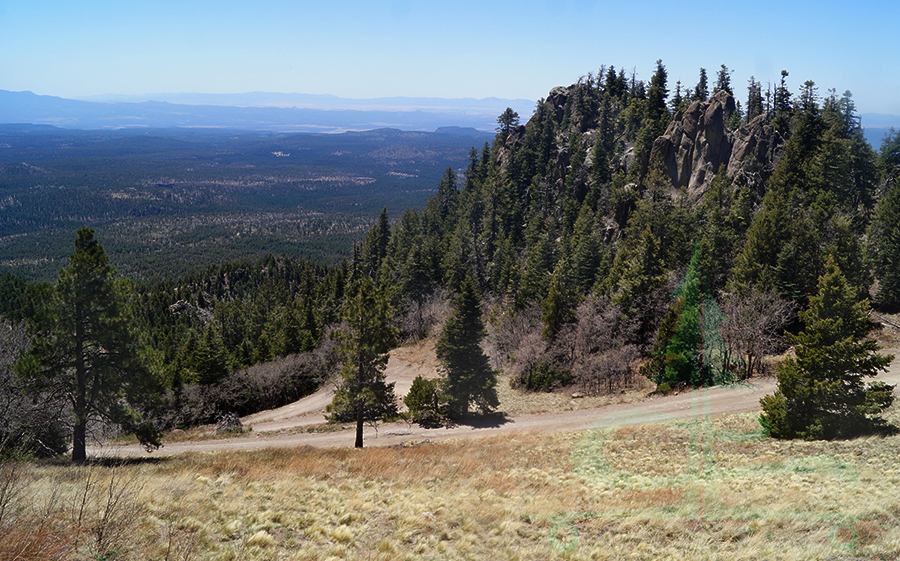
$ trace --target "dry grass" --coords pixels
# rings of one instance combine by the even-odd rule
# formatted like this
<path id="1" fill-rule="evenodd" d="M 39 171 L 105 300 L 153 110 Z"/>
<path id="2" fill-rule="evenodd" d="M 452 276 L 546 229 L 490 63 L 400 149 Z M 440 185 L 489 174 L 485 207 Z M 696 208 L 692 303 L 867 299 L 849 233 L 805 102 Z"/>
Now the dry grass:
<path id="1" fill-rule="evenodd" d="M 272 450 L 188 455 L 160 461 L 77 468 L 53 465 L 27 465 L 20 473 L 24 487 L 0 528 L 0 559 L 164 559 L 168 560 L 483 559 L 893 559 L 900 556 L 900 437 L 862 439 L 844 442 L 780 442 L 762 438 L 754 415 L 735 415 L 643 426 L 606 428 L 576 433 L 522 434 L 393 448 Z"/>

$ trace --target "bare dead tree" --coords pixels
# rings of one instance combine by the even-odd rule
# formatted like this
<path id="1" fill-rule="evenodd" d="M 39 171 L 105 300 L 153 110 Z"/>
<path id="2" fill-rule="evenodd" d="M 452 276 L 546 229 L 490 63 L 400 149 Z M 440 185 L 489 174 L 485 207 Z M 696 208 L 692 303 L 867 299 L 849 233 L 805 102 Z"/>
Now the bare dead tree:
<path id="1" fill-rule="evenodd" d="M 450 299 L 446 290 L 442 289 L 435 291 L 421 299 L 410 299 L 404 306 L 405 311 L 400 318 L 398 326 L 403 334 L 404 342 L 417 341 L 428 336 L 436 326 L 440 325 L 450 316 Z"/>
<path id="2" fill-rule="evenodd" d="M 540 334 L 542 327 L 541 319 L 542 311 L 537 305 L 521 310 L 515 310 L 511 308 L 504 309 L 491 321 L 485 325 L 488 335 L 486 339 L 485 350 L 491 362 L 492 369 L 507 369 L 518 356 L 518 351 L 528 337 L 525 348 L 532 349 L 540 339 Z M 538 334 L 535 340 L 534 333 Z"/>
<path id="3" fill-rule="evenodd" d="M 762 360 L 765 356 L 779 352 L 785 348 L 786 342 L 783 332 L 784 326 L 793 319 L 796 310 L 793 302 L 781 298 L 773 292 L 754 289 L 744 294 L 729 294 L 723 299 L 722 310 L 726 317 L 726 321 L 720 324 L 720 331 L 723 341 L 727 347 L 743 363 L 730 365 L 733 372 L 742 380 L 762 371 Z"/>

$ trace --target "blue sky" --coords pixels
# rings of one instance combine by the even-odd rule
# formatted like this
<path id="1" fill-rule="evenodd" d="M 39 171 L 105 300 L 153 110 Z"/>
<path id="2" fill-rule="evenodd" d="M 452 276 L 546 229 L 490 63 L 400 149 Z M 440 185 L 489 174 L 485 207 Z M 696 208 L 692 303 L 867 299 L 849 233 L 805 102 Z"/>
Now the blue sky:
<path id="1" fill-rule="evenodd" d="M 805 80 L 815 80 L 823 96 L 830 88 L 852 91 L 859 112 L 900 114 L 900 67 L 895 30 L 900 22 L 900 2 L 768 1 L 746 2 L 600 1 L 582 0 L 492 1 L 366 0 L 294 1 L 272 0 L 80 1 L 0 1 L 0 89 L 67 97 L 164 92 L 236 93 L 253 91 L 323 93 L 354 98 L 397 96 L 540 98 L 556 85 L 567 85 L 604 64 L 636 70 L 640 79 L 649 79 L 659 58 L 668 68 L 670 91 L 678 80 L 693 87 L 700 67 L 707 68 L 711 81 L 722 63 L 733 69 L 733 86 L 742 101 L 751 74 L 764 84 L 778 81 L 781 69 L 790 71 L 789 85 L 795 93 Z"/>

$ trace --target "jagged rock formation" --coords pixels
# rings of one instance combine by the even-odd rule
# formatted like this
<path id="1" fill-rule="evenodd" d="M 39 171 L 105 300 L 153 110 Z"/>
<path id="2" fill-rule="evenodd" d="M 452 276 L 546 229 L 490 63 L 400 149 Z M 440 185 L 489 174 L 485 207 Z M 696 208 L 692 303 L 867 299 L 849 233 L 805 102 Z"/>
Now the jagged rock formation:
<path id="1" fill-rule="evenodd" d="M 721 165 L 726 165 L 728 175 L 733 179 L 741 178 L 753 189 L 761 187 L 770 174 L 782 151 L 784 142 L 773 126 L 767 124 L 765 116 L 759 116 L 748 124 L 743 124 L 735 131 L 728 130 L 726 124 L 735 110 L 735 100 L 727 91 L 719 91 L 707 101 L 695 101 L 686 110 L 678 111 L 669 125 L 664 135 L 655 140 L 650 157 L 651 162 L 662 162 L 676 190 L 685 189 L 692 198 L 699 198 L 705 192 Z"/>

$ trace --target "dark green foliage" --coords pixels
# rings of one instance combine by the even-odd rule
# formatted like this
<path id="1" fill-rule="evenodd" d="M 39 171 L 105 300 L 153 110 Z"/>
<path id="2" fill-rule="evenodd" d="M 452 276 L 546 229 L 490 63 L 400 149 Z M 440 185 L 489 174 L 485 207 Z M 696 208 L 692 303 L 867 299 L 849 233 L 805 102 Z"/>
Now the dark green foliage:
<path id="1" fill-rule="evenodd" d="M 770 435 L 777 438 L 829 439 L 849 437 L 888 430 L 888 426 L 877 416 L 893 403 L 892 387 L 879 382 L 865 384 L 863 379 L 886 369 L 894 356 L 878 354 L 879 346 L 875 341 L 866 339 L 869 326 L 867 301 L 856 302 L 854 292 L 834 262 L 830 259 L 818 283 L 818 294 L 811 299 L 809 308 L 800 314 L 805 326 L 804 331 L 790 337 L 797 357 L 785 359 L 777 370 L 778 387 L 776 393 L 761 400 L 763 411 L 760 421 Z"/>
<path id="2" fill-rule="evenodd" d="M 497 128 L 498 136 L 501 140 L 505 140 L 510 133 L 519 123 L 519 114 L 510 108 L 507 108 L 497 119 L 498 126 Z"/>
<path id="3" fill-rule="evenodd" d="M 23 278 L 7 273 L 0 276 L 0 315 L 12 321 L 21 321 L 30 314 L 29 303 L 27 297 L 27 283 Z"/>
<path id="4" fill-rule="evenodd" d="M 567 370 L 559 368 L 559 366 L 548 360 L 543 360 L 523 371 L 516 381 L 516 386 L 529 391 L 539 391 L 548 392 L 568 385 L 573 381 L 573 376 L 571 372 Z"/>
<path id="5" fill-rule="evenodd" d="M 657 384 L 666 383 L 673 385 L 690 385 L 696 387 L 705 382 L 701 369 L 700 358 L 703 350 L 701 346 L 700 304 L 701 300 L 700 286 L 699 253 L 696 249 L 677 296 L 679 301 L 676 307 L 681 309 L 678 326 L 662 353 L 666 358 L 666 369 L 653 378 Z"/>
<path id="6" fill-rule="evenodd" d="M 155 428 L 143 420 L 137 408 L 149 405 L 157 391 L 156 380 L 143 363 L 133 331 L 123 285 L 116 280 L 114 270 L 91 229 L 85 228 L 78 231 L 75 243 L 76 251 L 70 256 L 69 266 L 60 271 L 58 281 L 38 314 L 29 319 L 34 337 L 30 348 L 17 363 L 17 369 L 28 381 L 29 390 L 40 393 L 61 392 L 72 405 L 73 445 L 72 458 L 74 462 L 83 462 L 86 458 L 87 423 L 92 419 L 100 418 L 134 432 L 147 447 L 157 447 L 159 443 Z"/>
<path id="7" fill-rule="evenodd" d="M 691 96 L 692 101 L 703 101 L 707 100 L 709 96 L 707 72 L 705 68 L 700 68 L 698 82 L 694 89 L 692 97 Z"/>
<path id="8" fill-rule="evenodd" d="M 490 366 L 487 357 L 481 348 L 481 342 L 485 335 L 485 330 L 481 317 L 481 299 L 470 277 L 467 277 L 460 286 L 460 291 L 454 301 L 454 308 L 441 333 L 436 346 L 436 351 L 446 377 L 445 382 L 445 391 L 448 397 L 448 407 L 450 415 L 458 418 L 466 415 L 471 404 L 482 413 L 490 413 L 500 406 L 496 391 L 497 374 Z"/>
<path id="9" fill-rule="evenodd" d="M 656 358 L 643 368 L 643 372 L 649 376 L 658 384 L 667 383 L 671 386 L 677 385 L 698 387 L 729 382 L 733 378 L 726 370 L 728 352 L 719 333 L 719 325 L 725 318 L 709 291 L 709 287 L 703 281 L 700 257 L 700 244 L 698 243 L 684 277 L 675 294 L 676 298 L 660 328 L 656 341 Z"/>
<path id="10" fill-rule="evenodd" d="M 876 206 L 873 220 L 870 226 L 868 238 L 870 255 L 875 275 L 879 281 L 879 290 L 876 296 L 878 304 L 892 310 L 900 308 L 900 135 L 892 129 L 883 142 L 879 157 L 879 166 L 882 176 L 882 185 L 884 195 Z"/>
<path id="11" fill-rule="evenodd" d="M 732 95 L 734 93 L 731 87 L 731 72 L 724 63 L 722 64 L 719 71 L 717 73 L 717 80 L 714 88 L 714 92 L 725 91 Z"/>
<path id="12" fill-rule="evenodd" d="M 878 158 L 878 167 L 884 179 L 893 178 L 897 178 L 900 173 L 900 133 L 892 127 L 883 139 Z"/>
<path id="13" fill-rule="evenodd" d="M 446 402 L 445 396 L 442 394 L 440 380 L 436 379 L 427 380 L 418 375 L 413 381 L 411 388 L 404 398 L 404 402 L 408 409 L 409 419 L 424 426 L 436 425 L 442 420 L 445 414 Z"/>
<path id="14" fill-rule="evenodd" d="M 314 392 L 326 381 L 332 378 L 339 367 L 337 354 L 331 341 L 326 340 L 317 351 L 291 355 L 247 368 L 233 371 L 213 385 L 186 384 L 166 394 L 166 406 L 159 416 L 158 421 L 164 428 L 181 427 L 214 423 L 217 416 L 225 412 L 243 416 L 264 410 L 277 408 L 291 403 Z"/>
<path id="15" fill-rule="evenodd" d="M 25 457 L 43 457 L 61 455 L 67 451 L 69 438 L 59 415 L 65 404 L 59 397 L 51 394 L 29 394 L 22 379 L 13 372 L 13 366 L 20 354 L 28 349 L 30 341 L 24 324 L 20 322 L 12 323 L 0 317 L 0 332 L 4 333 L 0 341 L 0 461 Z M 2 496 L 2 485 L 0 485 L 0 496 Z"/>
<path id="16" fill-rule="evenodd" d="M 748 96 L 745 110 L 746 112 L 745 118 L 746 122 L 750 122 L 758 116 L 762 114 L 764 110 L 763 103 L 763 98 L 761 85 L 752 75 L 748 82 Z"/>
<path id="17" fill-rule="evenodd" d="M 367 277 L 351 280 L 349 299 L 345 307 L 343 327 L 335 334 L 339 341 L 337 350 L 343 364 L 341 375 L 343 380 L 328 408 L 330 421 L 356 421 L 356 447 L 363 447 L 363 428 L 365 421 L 374 422 L 397 414 L 397 406 L 393 383 L 386 384 L 384 374 L 389 350 L 398 343 L 398 329 L 391 325 L 392 311 L 383 294 L 378 291 L 373 281 Z"/>
<path id="18" fill-rule="evenodd" d="M 807 81 L 804 85 L 796 107 L 777 109 L 790 95 L 776 92 L 776 119 L 790 117 L 791 134 L 782 157 L 770 179 L 761 210 L 753 217 L 743 249 L 736 257 L 732 286 L 740 292 L 753 285 L 772 290 L 802 306 L 815 293 L 816 282 L 828 255 L 833 254 L 858 294 L 865 294 L 869 285 L 868 274 L 860 257 L 860 244 L 850 239 L 858 237 L 872 204 L 874 186 L 874 154 L 859 137 L 861 130 L 848 94 L 841 100 L 832 95 L 820 106 L 815 83 Z"/>

